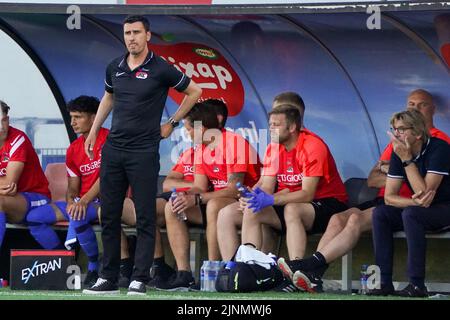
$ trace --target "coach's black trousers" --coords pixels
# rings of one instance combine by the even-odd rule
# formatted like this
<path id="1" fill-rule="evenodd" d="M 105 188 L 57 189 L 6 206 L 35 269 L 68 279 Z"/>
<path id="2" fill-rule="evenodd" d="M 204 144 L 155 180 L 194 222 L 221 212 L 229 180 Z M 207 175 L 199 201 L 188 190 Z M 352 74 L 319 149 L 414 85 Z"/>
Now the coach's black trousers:
<path id="1" fill-rule="evenodd" d="M 420 287 L 424 287 L 426 256 L 426 231 L 436 231 L 450 225 L 450 203 L 441 203 L 435 204 L 427 208 L 416 206 L 412 206 L 404 208 L 399 208 L 387 205 L 383 205 L 377 206 L 374 210 L 372 219 L 373 225 L 373 236 L 376 262 L 381 270 L 381 284 L 386 285 L 392 284 L 394 244 L 393 237 L 393 232 L 404 230 L 408 247 L 407 270 L 408 276 L 410 283 Z"/>
<path id="2" fill-rule="evenodd" d="M 116 282 L 119 276 L 120 266 L 120 238 L 121 218 L 124 200 L 129 185 L 131 186 L 133 199 L 136 211 L 136 219 L 137 239 L 135 257 L 135 265 L 131 280 L 136 280 L 146 283 L 149 279 L 149 273 L 153 260 L 155 240 L 155 227 L 157 183 L 159 172 L 159 152 L 138 152 L 122 151 L 113 148 L 106 142 L 102 151 L 102 159 L 100 175 L 102 240 L 104 251 L 101 277 Z"/>

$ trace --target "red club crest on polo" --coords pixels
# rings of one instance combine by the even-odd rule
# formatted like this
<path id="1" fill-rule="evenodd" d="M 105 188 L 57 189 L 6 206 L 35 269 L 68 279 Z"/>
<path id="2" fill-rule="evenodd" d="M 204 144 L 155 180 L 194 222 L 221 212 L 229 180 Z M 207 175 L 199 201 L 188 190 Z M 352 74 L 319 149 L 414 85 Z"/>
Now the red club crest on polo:
<path id="1" fill-rule="evenodd" d="M 244 91 L 242 83 L 239 77 L 232 67 L 228 62 L 217 50 L 204 45 L 193 43 L 180 43 L 171 45 L 162 45 L 148 44 L 149 48 L 179 70 L 191 78 L 204 90 L 201 99 L 208 99 L 210 98 L 223 100 L 227 104 L 229 115 L 234 116 L 238 115 L 242 110 L 244 103 Z M 184 95 L 171 88 L 168 95 L 177 103 L 181 103 Z"/>

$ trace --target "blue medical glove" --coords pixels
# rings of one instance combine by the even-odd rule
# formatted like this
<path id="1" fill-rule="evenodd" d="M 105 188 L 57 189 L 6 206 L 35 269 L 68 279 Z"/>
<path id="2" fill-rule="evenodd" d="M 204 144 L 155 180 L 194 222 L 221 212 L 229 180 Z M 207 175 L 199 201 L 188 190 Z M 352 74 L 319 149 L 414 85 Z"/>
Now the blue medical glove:
<path id="1" fill-rule="evenodd" d="M 249 208 L 253 210 L 254 212 L 258 212 L 267 207 L 274 205 L 274 196 L 266 193 L 258 187 L 254 190 L 254 194 L 251 197 L 247 202 L 249 204 Z"/>

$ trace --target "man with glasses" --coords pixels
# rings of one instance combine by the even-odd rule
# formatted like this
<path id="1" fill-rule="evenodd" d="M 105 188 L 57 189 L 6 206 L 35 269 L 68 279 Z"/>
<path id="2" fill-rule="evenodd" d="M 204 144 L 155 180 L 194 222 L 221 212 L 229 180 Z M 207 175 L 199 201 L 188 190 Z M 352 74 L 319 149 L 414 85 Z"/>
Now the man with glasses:
<path id="1" fill-rule="evenodd" d="M 292 277 L 293 282 L 299 289 L 309 291 L 315 291 L 316 284 L 320 283 L 322 277 L 331 262 L 341 257 L 351 250 L 357 243 L 361 234 L 372 229 L 372 213 L 376 205 L 384 204 L 384 197 L 386 178 L 389 168 L 389 162 L 393 149 L 392 143 L 389 143 L 382 154 L 377 164 L 372 168 L 367 181 L 369 187 L 380 188 L 378 196 L 374 199 L 332 216 L 326 230 L 318 244 L 317 250 L 312 256 L 299 260 L 294 260 L 287 264 L 284 260 L 279 261 Z M 417 110 L 424 116 L 426 127 L 429 130 L 430 136 L 442 139 L 450 143 L 450 139 L 445 133 L 434 127 L 433 118 L 436 109 L 434 104 L 432 95 L 424 89 L 418 89 L 411 92 L 408 97 L 407 104 L 407 110 Z M 406 183 L 403 183 L 399 192 L 400 195 L 406 198 L 411 198 L 412 192 Z M 378 291 L 374 291 L 370 294 L 379 295 L 386 295 L 392 292 Z M 406 128 L 396 128 L 397 131 L 402 131 Z"/>
<path id="2" fill-rule="evenodd" d="M 425 231 L 431 231 L 435 232 L 450 225 L 450 146 L 441 139 L 430 137 L 428 129 L 425 124 L 425 120 L 421 113 L 415 110 L 409 110 L 394 114 L 390 122 L 394 133 L 390 134 L 393 151 L 387 176 L 385 193 L 384 197 L 385 203 L 376 207 L 373 213 L 373 234 L 376 263 L 381 269 L 381 288 L 377 289 L 376 293 L 391 294 L 408 297 L 424 297 L 428 295 L 425 285 L 425 264 L 426 246 Z M 409 284 L 401 291 L 395 293 L 392 281 L 393 261 L 393 232 L 405 231 L 408 250 L 407 265 Z M 414 194 L 408 198 L 402 197 L 399 193 L 401 185 L 406 182 Z"/>

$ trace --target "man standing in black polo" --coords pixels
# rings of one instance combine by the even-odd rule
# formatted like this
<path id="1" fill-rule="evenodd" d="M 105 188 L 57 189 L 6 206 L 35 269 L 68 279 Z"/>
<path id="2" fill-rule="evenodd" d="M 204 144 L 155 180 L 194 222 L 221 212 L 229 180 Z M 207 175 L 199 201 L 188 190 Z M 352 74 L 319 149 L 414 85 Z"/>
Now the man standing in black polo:
<path id="1" fill-rule="evenodd" d="M 122 208 L 128 185 L 131 185 L 137 218 L 137 239 L 134 269 L 127 294 L 146 294 L 145 284 L 149 277 L 149 271 L 153 261 L 155 237 L 155 219 L 157 184 L 159 169 L 159 143 L 161 138 L 167 138 L 201 95 L 201 88 L 181 72 L 148 49 L 147 44 L 151 36 L 148 19 L 141 16 L 131 16 L 126 18 L 123 24 L 125 42 L 128 52 L 110 63 L 106 69 L 105 90 L 93 126 L 85 142 L 86 153 L 91 156 L 95 141 L 100 128 L 114 106 L 111 131 L 102 151 L 102 160 L 100 176 L 102 240 L 104 248 L 103 267 L 100 277 L 92 287 L 83 291 L 88 294 L 119 293 L 117 284 L 120 265 L 120 229 Z M 187 95 L 176 112 L 166 124 L 160 125 L 161 117 L 170 86 Z"/>

